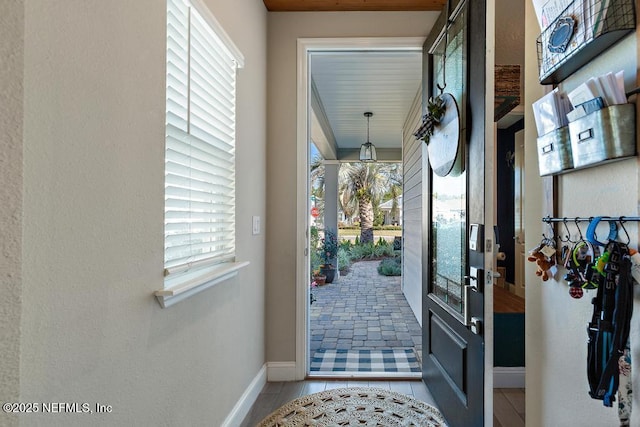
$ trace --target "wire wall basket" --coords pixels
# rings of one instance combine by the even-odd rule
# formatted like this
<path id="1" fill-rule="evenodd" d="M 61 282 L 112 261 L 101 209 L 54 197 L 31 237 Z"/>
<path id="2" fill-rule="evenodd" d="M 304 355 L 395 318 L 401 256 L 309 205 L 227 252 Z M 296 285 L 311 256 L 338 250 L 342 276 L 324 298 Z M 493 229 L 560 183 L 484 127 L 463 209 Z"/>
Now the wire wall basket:
<path id="1" fill-rule="evenodd" d="M 636 20 L 634 0 L 573 0 L 559 13 L 555 13 L 550 9 L 545 11 L 556 17 L 548 23 L 543 19 L 544 29 L 537 39 L 537 49 L 539 68 L 540 84 L 547 84 L 559 83 L 568 77 L 578 69 L 629 33 L 635 30 Z M 546 3 L 557 7 L 567 3 L 562 0 L 556 0 Z"/>

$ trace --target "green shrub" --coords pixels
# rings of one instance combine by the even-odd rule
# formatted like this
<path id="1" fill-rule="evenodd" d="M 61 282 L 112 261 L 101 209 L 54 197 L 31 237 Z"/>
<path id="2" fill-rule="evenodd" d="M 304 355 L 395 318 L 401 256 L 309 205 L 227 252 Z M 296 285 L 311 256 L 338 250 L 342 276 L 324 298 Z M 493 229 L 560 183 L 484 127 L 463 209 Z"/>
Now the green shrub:
<path id="1" fill-rule="evenodd" d="M 375 247 L 374 247 L 373 243 L 358 243 L 352 247 L 350 252 L 352 261 L 353 260 L 370 259 L 375 257 L 374 252 Z"/>
<path id="2" fill-rule="evenodd" d="M 384 212 L 383 212 L 379 210 L 378 211 L 374 213 L 374 218 L 373 222 L 374 228 L 377 227 L 382 227 L 384 223 Z"/>
<path id="3" fill-rule="evenodd" d="M 394 256 L 394 251 L 392 246 L 387 244 L 388 245 L 376 245 L 373 249 L 373 257 L 378 258 L 389 256 Z"/>
<path id="4" fill-rule="evenodd" d="M 312 246 L 316 247 L 319 240 L 319 232 L 317 227 L 315 226 L 311 226 L 310 229 L 310 238 L 312 245 Z"/>
<path id="5" fill-rule="evenodd" d="M 374 225 L 373 229 L 376 230 L 401 230 L 402 228 L 401 226 L 387 225 Z M 339 229 L 344 230 L 360 230 L 360 226 L 358 225 L 349 225 L 347 226 L 340 226 Z"/>
<path id="6" fill-rule="evenodd" d="M 386 225 L 384 226 L 374 227 L 374 230 L 402 230 L 402 226 Z"/>
<path id="7" fill-rule="evenodd" d="M 351 259 L 349 251 L 341 247 L 341 248 L 338 249 L 337 260 L 338 265 L 338 269 L 342 272 L 346 271 L 350 266 L 351 264 Z"/>
<path id="8" fill-rule="evenodd" d="M 319 252 L 318 253 L 319 235 L 318 228 L 315 226 L 310 226 L 310 269 L 312 273 L 318 269 L 322 261 L 321 260 Z"/>
<path id="9" fill-rule="evenodd" d="M 342 249 L 348 252 L 350 251 L 353 246 L 353 242 L 352 244 L 351 241 L 346 239 L 342 239 L 339 244 L 339 249 Z"/>
<path id="10" fill-rule="evenodd" d="M 383 239 L 375 243 L 359 243 L 352 245 L 349 251 L 351 260 L 353 261 L 367 259 L 377 259 L 385 257 L 392 257 L 396 256 L 396 252 L 394 250 L 392 245 Z"/>
<path id="11" fill-rule="evenodd" d="M 396 257 L 394 258 L 386 258 L 381 261 L 378 267 L 378 273 L 385 276 L 401 276 L 401 257 Z"/>
<path id="12" fill-rule="evenodd" d="M 312 274 L 319 269 L 322 262 L 320 256 L 319 252 L 316 250 L 311 250 L 310 253 L 310 271 Z"/>

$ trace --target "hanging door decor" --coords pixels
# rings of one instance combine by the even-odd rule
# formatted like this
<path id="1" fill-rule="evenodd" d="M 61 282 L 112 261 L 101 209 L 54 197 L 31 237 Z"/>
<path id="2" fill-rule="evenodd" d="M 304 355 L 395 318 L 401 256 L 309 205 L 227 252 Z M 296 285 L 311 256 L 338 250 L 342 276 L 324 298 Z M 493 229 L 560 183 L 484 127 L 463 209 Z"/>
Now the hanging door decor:
<path id="1" fill-rule="evenodd" d="M 464 26 L 464 14 L 458 14 L 454 17 L 449 17 L 443 35 L 429 54 L 442 59 L 434 61 L 434 74 L 438 95 L 431 97 L 428 102 L 427 111 L 423 118 L 423 123 L 414 135 L 428 144 L 428 154 L 431 167 L 437 176 L 459 176 L 464 170 L 464 140 L 461 127 L 462 120 L 458 105 L 465 105 L 464 83 L 466 78 L 465 67 L 466 57 L 465 50 L 466 44 Z M 450 82 L 448 92 L 444 92 L 448 86 L 447 79 Z"/>

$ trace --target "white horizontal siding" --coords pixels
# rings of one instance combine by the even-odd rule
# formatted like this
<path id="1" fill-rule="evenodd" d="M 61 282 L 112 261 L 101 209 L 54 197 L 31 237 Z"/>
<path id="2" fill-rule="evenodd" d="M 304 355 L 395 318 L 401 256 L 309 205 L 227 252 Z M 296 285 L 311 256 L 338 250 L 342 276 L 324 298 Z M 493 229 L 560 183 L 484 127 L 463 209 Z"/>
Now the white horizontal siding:
<path id="1" fill-rule="evenodd" d="M 404 294 L 418 321 L 422 326 L 422 187 L 422 141 L 417 140 L 413 135 L 421 120 L 421 88 L 415 99 L 406 121 L 403 133 L 403 180 L 404 184 L 403 193 L 403 261 L 402 265 L 403 289 Z"/>

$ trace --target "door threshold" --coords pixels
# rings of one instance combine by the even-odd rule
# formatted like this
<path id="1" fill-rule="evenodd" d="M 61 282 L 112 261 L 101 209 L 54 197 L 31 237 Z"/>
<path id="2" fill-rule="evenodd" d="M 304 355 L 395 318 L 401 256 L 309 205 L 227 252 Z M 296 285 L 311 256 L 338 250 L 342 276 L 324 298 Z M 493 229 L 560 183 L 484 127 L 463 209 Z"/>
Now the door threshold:
<path id="1" fill-rule="evenodd" d="M 348 379 L 371 380 L 371 381 L 378 380 L 422 380 L 422 372 L 356 372 L 358 371 L 350 372 L 346 371 L 342 372 L 326 371 L 315 371 L 312 373 L 308 373 L 306 379 L 313 380 L 325 380 Z"/>

